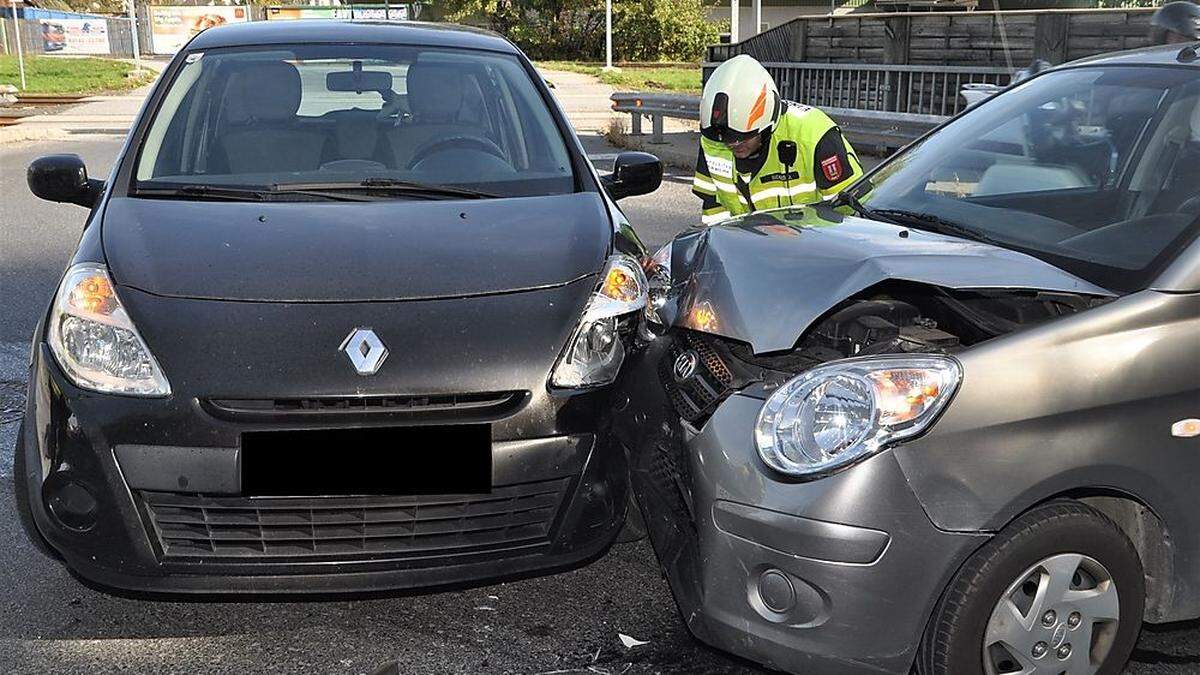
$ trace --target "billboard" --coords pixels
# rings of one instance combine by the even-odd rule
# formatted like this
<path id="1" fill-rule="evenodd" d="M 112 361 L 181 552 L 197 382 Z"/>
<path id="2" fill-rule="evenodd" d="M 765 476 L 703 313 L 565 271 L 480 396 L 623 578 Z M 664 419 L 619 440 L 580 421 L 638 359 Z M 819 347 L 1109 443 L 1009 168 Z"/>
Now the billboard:
<path id="1" fill-rule="evenodd" d="M 268 20 L 281 19 L 291 20 L 296 19 L 352 19 L 352 9 L 348 7 L 270 7 L 266 15 Z"/>
<path id="2" fill-rule="evenodd" d="M 398 4 L 387 7 L 380 5 L 367 6 L 315 7 L 268 7 L 266 14 L 267 20 L 290 19 L 361 19 L 402 21 L 409 20 L 410 16 L 408 4 Z"/>
<path id="3" fill-rule="evenodd" d="M 110 46 L 107 28 L 107 22 L 103 17 L 94 19 L 40 19 L 43 47 L 45 52 L 49 54 L 110 54 Z"/>
<path id="4" fill-rule="evenodd" d="M 153 52 L 160 54 L 175 53 L 194 35 L 205 29 L 229 23 L 242 22 L 249 20 L 248 8 L 240 6 L 149 6 Z"/>
<path id="5" fill-rule="evenodd" d="M 356 7 L 353 8 L 355 19 L 381 20 L 408 20 L 408 10 L 407 6 L 403 5 L 389 8 L 377 7 L 364 8 Z"/>

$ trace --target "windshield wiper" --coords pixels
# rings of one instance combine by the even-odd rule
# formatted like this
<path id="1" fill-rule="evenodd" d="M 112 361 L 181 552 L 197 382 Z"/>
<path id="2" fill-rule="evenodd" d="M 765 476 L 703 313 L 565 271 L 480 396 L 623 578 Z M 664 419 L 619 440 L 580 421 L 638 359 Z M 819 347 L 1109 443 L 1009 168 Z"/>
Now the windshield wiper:
<path id="1" fill-rule="evenodd" d="M 340 201 L 375 201 L 374 197 L 359 195 L 335 194 L 298 190 L 282 192 L 252 188 L 230 187 L 201 184 L 187 184 L 185 185 L 165 185 L 158 187 L 139 188 L 134 192 L 134 196 L 153 197 L 182 197 L 234 201 L 269 201 L 277 194 L 296 194 Z"/>
<path id="2" fill-rule="evenodd" d="M 217 186 L 202 184 L 187 184 L 185 185 L 164 185 L 160 187 L 139 187 L 134 191 L 133 196 L 166 197 L 175 197 L 179 196 L 221 200 L 242 201 L 262 201 L 266 199 L 266 192 L 257 189 Z"/>
<path id="3" fill-rule="evenodd" d="M 830 205 L 835 208 L 844 205 L 849 206 L 858 216 L 899 224 L 895 221 L 880 214 L 880 212 L 872 209 L 863 204 L 858 198 L 851 193 L 849 188 L 838 193 Z"/>
<path id="4" fill-rule="evenodd" d="M 384 178 L 371 178 L 360 181 L 293 183 L 274 184 L 272 191 L 284 193 L 295 192 L 305 193 L 316 192 L 326 193 L 345 190 L 354 191 L 393 192 L 420 196 L 470 198 L 474 199 L 499 197 L 495 194 L 464 188 L 433 184 L 429 184 Z"/>
<path id="5" fill-rule="evenodd" d="M 1003 247 L 1008 245 L 986 234 L 932 214 L 911 211 L 900 209 L 877 209 L 874 213 L 895 223 L 904 225 L 914 229 L 923 230 Z"/>

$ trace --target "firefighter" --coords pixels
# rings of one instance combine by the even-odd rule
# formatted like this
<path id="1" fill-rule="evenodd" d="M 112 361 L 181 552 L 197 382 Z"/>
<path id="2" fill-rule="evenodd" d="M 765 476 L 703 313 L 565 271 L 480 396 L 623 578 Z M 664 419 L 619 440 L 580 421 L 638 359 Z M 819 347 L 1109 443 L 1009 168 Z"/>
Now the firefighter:
<path id="1" fill-rule="evenodd" d="M 739 55 L 719 65 L 705 85 L 701 103 L 701 138 L 692 191 L 702 199 L 702 221 L 709 224 L 758 210 L 811 203 L 832 198 L 864 173 L 856 154 L 832 119 L 819 109 L 780 99 L 774 80 L 762 65 L 748 55 Z"/>
<path id="2" fill-rule="evenodd" d="M 1157 45 L 1192 42 L 1200 41 L 1200 7 L 1189 0 L 1181 0 L 1173 2 L 1166 3 L 1153 14 L 1151 21 L 1150 39 L 1152 43 Z"/>

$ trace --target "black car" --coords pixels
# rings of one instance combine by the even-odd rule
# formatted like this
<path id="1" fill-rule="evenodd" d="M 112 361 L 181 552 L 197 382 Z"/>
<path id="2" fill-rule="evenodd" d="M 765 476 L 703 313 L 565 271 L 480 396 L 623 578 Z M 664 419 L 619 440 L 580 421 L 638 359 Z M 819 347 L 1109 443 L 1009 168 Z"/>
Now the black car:
<path id="1" fill-rule="evenodd" d="M 559 569 L 588 561 L 605 551 L 624 521 L 627 502 L 625 458 L 609 439 L 609 393 L 647 289 L 637 260 L 644 250 L 613 200 L 657 188 L 662 166 L 649 154 L 621 155 L 612 175 L 598 176 L 532 64 L 512 44 L 490 33 L 435 25 L 309 21 L 244 24 L 204 31 L 175 57 L 149 98 L 108 181 L 90 179 L 77 156 L 45 156 L 29 166 L 29 185 L 38 196 L 91 208 L 81 241 L 33 341 L 27 408 L 16 448 L 16 493 L 29 536 L 80 576 L 103 587 L 155 592 L 238 593 L 361 591 L 455 583 Z"/>

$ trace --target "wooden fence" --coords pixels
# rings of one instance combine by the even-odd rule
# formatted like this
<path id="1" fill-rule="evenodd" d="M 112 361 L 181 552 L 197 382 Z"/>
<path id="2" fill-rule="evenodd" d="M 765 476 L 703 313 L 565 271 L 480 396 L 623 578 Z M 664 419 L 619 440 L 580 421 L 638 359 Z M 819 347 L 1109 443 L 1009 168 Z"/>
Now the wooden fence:
<path id="1" fill-rule="evenodd" d="M 988 11 L 873 14 L 798 18 L 736 44 L 710 46 L 707 61 L 718 62 L 744 52 L 764 62 L 861 63 L 1023 68 L 1037 58 L 1056 64 L 1106 52 L 1147 46 L 1152 9 L 1093 10 Z"/>

